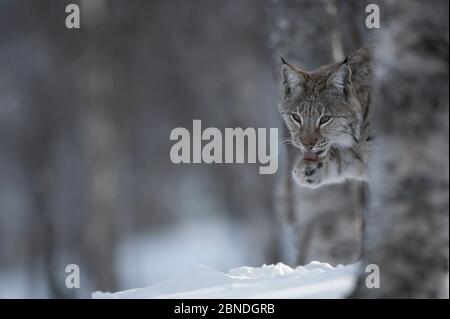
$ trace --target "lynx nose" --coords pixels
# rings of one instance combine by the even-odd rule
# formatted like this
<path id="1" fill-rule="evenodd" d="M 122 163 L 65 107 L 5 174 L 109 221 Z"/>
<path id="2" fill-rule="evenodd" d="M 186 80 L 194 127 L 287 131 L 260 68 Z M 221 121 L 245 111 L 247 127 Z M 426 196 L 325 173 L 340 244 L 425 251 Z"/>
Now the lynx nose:
<path id="1" fill-rule="evenodd" d="M 318 140 L 317 138 L 313 137 L 303 137 L 305 138 L 301 138 L 302 145 L 308 150 L 311 150 L 316 144 Z"/>

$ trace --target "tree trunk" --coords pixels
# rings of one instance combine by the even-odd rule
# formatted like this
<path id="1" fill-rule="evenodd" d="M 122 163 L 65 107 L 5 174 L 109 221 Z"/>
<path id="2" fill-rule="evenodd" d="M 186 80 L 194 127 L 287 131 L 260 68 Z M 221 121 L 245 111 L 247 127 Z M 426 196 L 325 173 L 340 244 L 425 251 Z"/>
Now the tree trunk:
<path id="1" fill-rule="evenodd" d="M 448 12 L 448 1 L 401 1 L 391 8 L 389 19 L 383 19 L 382 33 L 376 46 L 375 75 L 375 95 L 376 99 L 375 124 L 375 148 L 372 154 L 371 167 L 370 206 L 368 211 L 363 265 L 376 264 L 380 270 L 380 288 L 368 289 L 365 284 L 367 274 L 363 267 L 355 290 L 351 297 L 362 298 L 425 298 L 448 297 L 449 192 L 449 146 L 448 47 L 449 43 Z"/>

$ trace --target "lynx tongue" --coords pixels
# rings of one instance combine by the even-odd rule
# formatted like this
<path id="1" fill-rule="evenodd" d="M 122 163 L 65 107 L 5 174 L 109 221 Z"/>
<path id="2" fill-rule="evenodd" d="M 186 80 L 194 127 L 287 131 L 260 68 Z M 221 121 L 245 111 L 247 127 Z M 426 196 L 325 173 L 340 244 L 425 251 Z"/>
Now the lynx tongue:
<path id="1" fill-rule="evenodd" d="M 309 152 L 304 152 L 304 160 L 314 161 L 318 161 L 318 155 L 317 153 Z"/>

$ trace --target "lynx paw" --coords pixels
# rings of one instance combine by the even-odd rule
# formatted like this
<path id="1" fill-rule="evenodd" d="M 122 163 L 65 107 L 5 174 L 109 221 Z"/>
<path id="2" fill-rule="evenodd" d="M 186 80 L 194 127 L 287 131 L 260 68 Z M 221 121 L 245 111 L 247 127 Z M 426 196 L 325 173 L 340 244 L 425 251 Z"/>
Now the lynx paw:
<path id="1" fill-rule="evenodd" d="M 324 164 L 322 161 L 308 161 L 302 159 L 296 164 L 292 172 L 294 180 L 301 186 L 311 188 L 316 188 L 322 185 Z"/>

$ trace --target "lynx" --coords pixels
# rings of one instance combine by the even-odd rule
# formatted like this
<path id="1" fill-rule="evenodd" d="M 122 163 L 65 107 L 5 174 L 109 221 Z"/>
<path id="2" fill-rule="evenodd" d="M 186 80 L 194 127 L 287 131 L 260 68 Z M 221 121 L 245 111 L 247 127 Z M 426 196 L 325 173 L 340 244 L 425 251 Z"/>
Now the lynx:
<path id="1" fill-rule="evenodd" d="M 348 57 L 342 62 L 323 66 L 311 73 L 292 66 L 282 58 L 282 65 L 281 76 L 283 87 L 283 92 L 282 102 L 279 107 L 283 119 L 290 136 L 288 140 L 294 147 L 297 155 L 292 170 L 293 177 L 297 184 L 304 187 L 315 188 L 325 184 L 340 183 L 348 179 L 367 181 L 367 165 L 369 156 L 371 136 L 370 127 L 371 101 L 370 97 L 371 85 L 371 48 L 362 48 Z"/>

